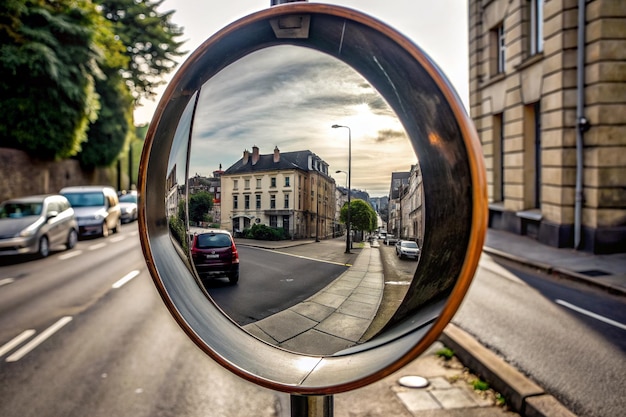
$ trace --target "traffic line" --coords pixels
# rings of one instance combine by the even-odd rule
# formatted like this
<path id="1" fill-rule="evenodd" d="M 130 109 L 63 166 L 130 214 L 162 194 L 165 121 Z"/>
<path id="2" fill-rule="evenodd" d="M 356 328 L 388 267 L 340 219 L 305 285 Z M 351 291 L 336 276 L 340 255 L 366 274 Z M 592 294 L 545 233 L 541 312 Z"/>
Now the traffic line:
<path id="1" fill-rule="evenodd" d="M 353 266 L 351 264 L 331 261 L 315 258 L 295 254 L 285 253 L 287 252 L 282 252 L 278 249 L 272 249 L 262 248 L 251 246 L 247 246 L 250 248 L 274 253 L 297 258 L 302 259 L 314 261 L 324 263 L 342 266 L 349 267 Z"/>
<path id="2" fill-rule="evenodd" d="M 626 330 L 626 325 L 621 323 L 605 317 L 579 307 L 562 300 L 556 298 L 555 302 L 560 305 L 590 317 L 621 329 Z"/>
<path id="3" fill-rule="evenodd" d="M 0 287 L 6 285 L 13 283 L 15 280 L 12 278 L 5 278 L 0 280 Z"/>
<path id="4" fill-rule="evenodd" d="M 90 250 L 94 250 L 99 249 L 106 246 L 106 243 L 102 242 L 103 243 L 100 243 L 93 245 L 88 248 Z"/>
<path id="5" fill-rule="evenodd" d="M 78 256 L 83 252 L 80 250 L 76 250 L 74 251 L 68 252 L 59 256 L 60 261 L 61 260 L 64 260 L 72 258 L 76 256 Z"/>
<path id="6" fill-rule="evenodd" d="M 15 362 L 19 360 L 45 341 L 53 335 L 72 320 L 72 316 L 65 316 L 60 319 L 55 323 L 47 329 L 34 338 L 29 342 L 10 356 L 6 358 L 6 362 Z"/>
<path id="7" fill-rule="evenodd" d="M 8 352 L 12 350 L 23 342 L 29 338 L 34 334 L 36 330 L 30 329 L 26 330 L 8 342 L 0 348 L 0 357 L 5 355 Z"/>
<path id="8" fill-rule="evenodd" d="M 117 289 L 121 287 L 141 273 L 139 272 L 141 271 L 135 270 L 129 273 L 116 282 L 112 285 L 112 288 Z"/>
<path id="9" fill-rule="evenodd" d="M 121 241 L 127 238 L 124 236 L 117 236 L 109 239 L 111 243 L 113 243 Z"/>

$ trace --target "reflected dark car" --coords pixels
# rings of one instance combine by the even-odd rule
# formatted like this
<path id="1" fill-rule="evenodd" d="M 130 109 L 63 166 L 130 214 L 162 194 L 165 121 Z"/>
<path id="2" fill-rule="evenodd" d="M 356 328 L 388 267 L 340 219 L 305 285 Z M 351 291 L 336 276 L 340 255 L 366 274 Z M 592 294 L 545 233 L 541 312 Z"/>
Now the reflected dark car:
<path id="1" fill-rule="evenodd" d="M 407 258 L 418 259 L 420 252 L 420 250 L 416 242 L 412 241 L 401 240 L 396 243 L 395 249 L 396 247 L 396 253 L 399 258 Z"/>
<path id="2" fill-rule="evenodd" d="M 236 284 L 239 279 L 239 257 L 237 249 L 231 234 L 227 231 L 221 230 L 211 230 L 194 234 L 192 240 L 191 251 L 192 259 L 198 275 L 202 278 L 227 277 L 231 284 Z"/>
<path id="3" fill-rule="evenodd" d="M 138 197 L 136 191 L 130 191 L 119 195 L 119 204 L 121 211 L 121 219 L 122 223 L 128 223 L 137 220 L 138 212 Z"/>
<path id="4" fill-rule="evenodd" d="M 41 258 L 48 256 L 51 248 L 62 244 L 68 249 L 74 248 L 78 238 L 78 226 L 73 209 L 67 199 L 60 195 L 36 195 L 8 200 L 0 204 L 0 255 L 38 254 Z"/>

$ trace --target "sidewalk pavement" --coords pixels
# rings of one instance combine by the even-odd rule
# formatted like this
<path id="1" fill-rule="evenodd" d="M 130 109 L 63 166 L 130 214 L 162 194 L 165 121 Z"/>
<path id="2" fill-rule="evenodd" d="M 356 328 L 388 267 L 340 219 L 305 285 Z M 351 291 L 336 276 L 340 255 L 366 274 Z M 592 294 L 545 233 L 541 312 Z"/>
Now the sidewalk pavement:
<path id="1" fill-rule="evenodd" d="M 335 396 L 335 417 L 417 416 L 422 417 L 498 416 L 557 417 L 576 417 L 572 413 L 535 383 L 479 343 L 470 335 L 450 322 L 435 344 L 426 352 L 399 371 L 375 383 L 357 390 Z M 275 344 L 289 348 L 290 340 L 297 336 L 303 344 L 310 343 L 311 354 L 333 346 L 340 350 L 343 339 L 352 342 L 359 339 L 363 324 L 371 321 L 382 296 L 384 281 L 376 242 L 361 249 L 351 268 L 328 287 L 304 303 L 250 326 L 249 331 Z M 547 273 L 589 284 L 615 294 L 626 295 L 626 253 L 610 255 L 595 255 L 574 250 L 549 247 L 527 237 L 496 230 L 488 229 L 483 252 L 490 255 L 542 270 Z M 313 240 L 272 242 L 265 242 L 237 239 L 237 244 L 277 249 L 313 243 Z M 420 376 L 427 379 L 429 385 L 424 388 L 411 388 L 402 383 L 402 376 Z M 492 390 L 485 392 L 474 390 L 469 382 L 477 379 L 476 375 L 488 382 Z M 435 353 L 444 346 L 448 347 L 457 355 L 453 362 L 445 361 Z M 497 392 L 506 400 L 507 407 L 498 406 Z M 364 294 L 371 304 L 363 305 Z"/>

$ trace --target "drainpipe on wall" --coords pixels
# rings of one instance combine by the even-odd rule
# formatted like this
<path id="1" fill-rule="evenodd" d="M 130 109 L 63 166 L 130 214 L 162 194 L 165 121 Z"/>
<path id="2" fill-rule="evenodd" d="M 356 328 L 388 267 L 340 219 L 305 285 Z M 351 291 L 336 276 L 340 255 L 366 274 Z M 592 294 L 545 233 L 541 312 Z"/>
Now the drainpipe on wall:
<path id="1" fill-rule="evenodd" d="M 578 6 L 577 61 L 577 108 L 576 113 L 577 121 L 576 144 L 576 177 L 575 202 L 574 248 L 579 250 L 581 242 L 582 216 L 583 188 L 584 154 L 583 150 L 584 146 L 584 133 L 590 128 L 588 120 L 584 116 L 584 95 L 585 69 L 584 65 L 585 59 L 585 4 L 586 0 L 578 0 Z"/>

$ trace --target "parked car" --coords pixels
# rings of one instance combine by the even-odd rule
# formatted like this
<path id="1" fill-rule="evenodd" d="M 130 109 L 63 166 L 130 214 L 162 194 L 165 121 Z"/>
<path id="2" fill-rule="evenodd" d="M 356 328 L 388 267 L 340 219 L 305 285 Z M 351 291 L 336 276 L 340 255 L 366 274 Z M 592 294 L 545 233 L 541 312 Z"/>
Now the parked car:
<path id="1" fill-rule="evenodd" d="M 129 191 L 119 195 L 119 203 L 121 211 L 121 219 L 122 223 L 126 223 L 131 222 L 137 220 L 138 212 L 138 196 L 136 191 Z"/>
<path id="2" fill-rule="evenodd" d="M 198 275 L 202 278 L 210 278 L 222 276 L 227 276 L 231 284 L 236 284 L 239 279 L 239 257 L 236 245 L 232 236 L 228 231 L 222 230 L 208 230 L 208 231 L 194 234 L 192 239 L 191 250 L 192 259 Z"/>
<path id="3" fill-rule="evenodd" d="M 111 230 L 115 233 L 119 231 L 121 223 L 121 210 L 119 203 L 117 194 L 113 188 L 108 186 L 75 186 L 63 188 L 59 193 L 66 197 L 74 209 L 79 228 L 79 235 L 84 236 L 96 235 L 103 236 L 108 236 Z"/>
<path id="4" fill-rule="evenodd" d="M 48 256 L 51 248 L 63 244 L 68 249 L 74 248 L 78 238 L 78 226 L 73 209 L 67 199 L 60 195 L 37 195 L 8 200 L 0 204 L 0 255 L 38 254 L 41 258 Z"/>
<path id="5" fill-rule="evenodd" d="M 420 250 L 416 242 L 412 241 L 400 240 L 395 244 L 396 253 L 399 258 L 409 258 L 418 259 L 420 252 Z"/>
<path id="6" fill-rule="evenodd" d="M 384 239 L 384 243 L 385 245 L 389 245 L 394 244 L 398 242 L 398 240 L 395 236 L 387 233 Z"/>

